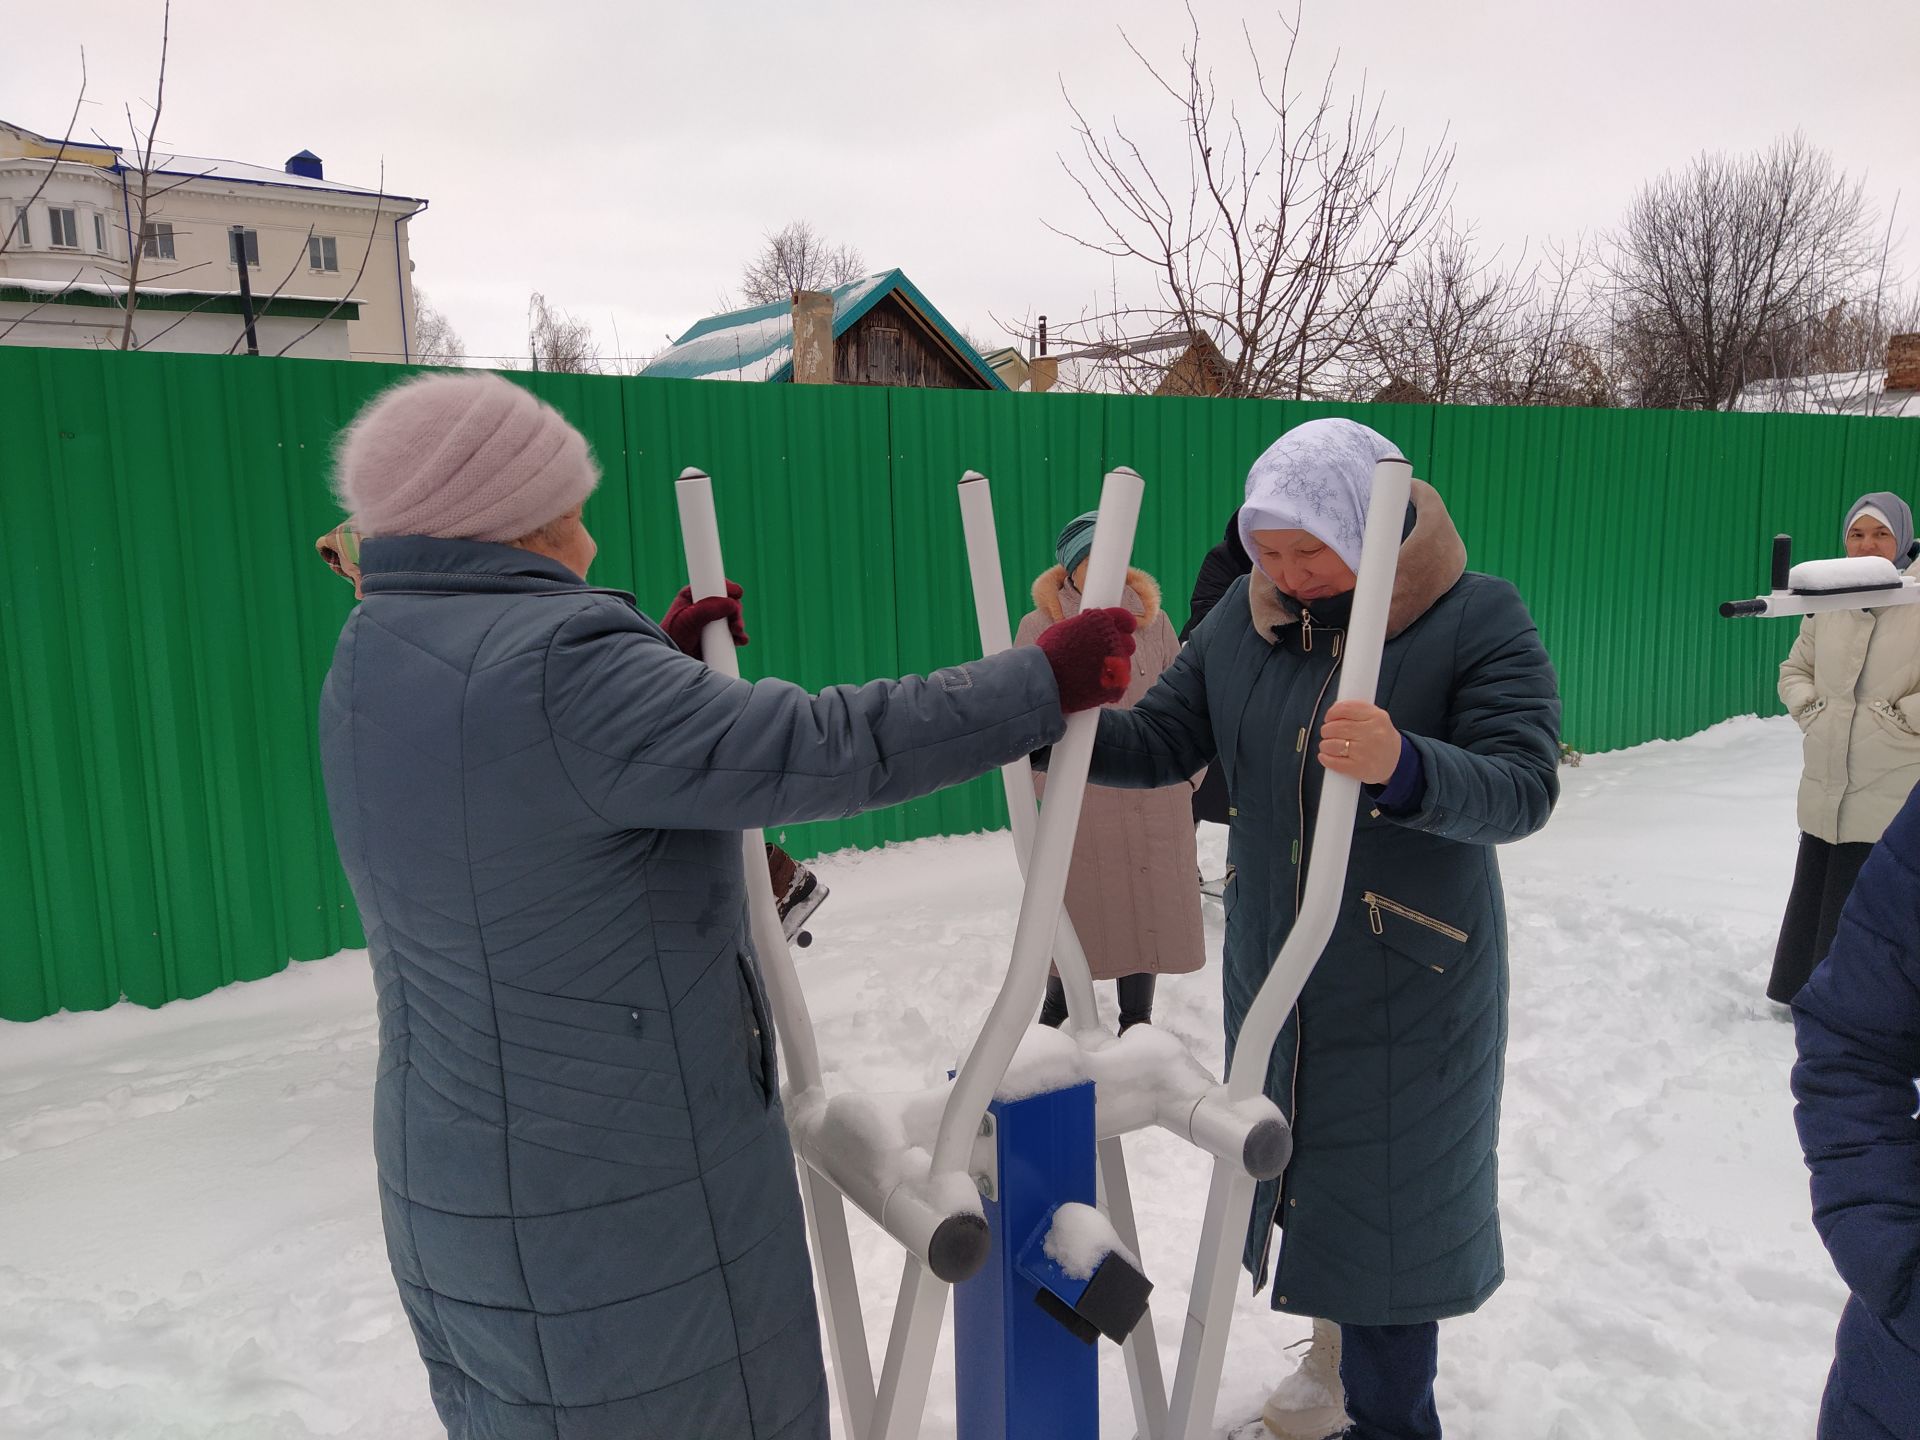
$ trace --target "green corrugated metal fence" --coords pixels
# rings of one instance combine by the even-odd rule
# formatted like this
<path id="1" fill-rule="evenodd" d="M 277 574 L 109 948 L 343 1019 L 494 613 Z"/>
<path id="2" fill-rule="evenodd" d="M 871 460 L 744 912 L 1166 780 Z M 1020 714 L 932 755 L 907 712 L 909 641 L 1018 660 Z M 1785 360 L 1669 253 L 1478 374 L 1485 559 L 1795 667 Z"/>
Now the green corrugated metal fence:
<path id="1" fill-rule="evenodd" d="M 1095 503 L 1105 468 L 1130 463 L 1150 482 L 1136 562 L 1160 578 L 1176 624 L 1199 559 L 1220 534 L 1250 462 L 1281 430 L 1317 414 L 1353 414 L 1392 437 L 1449 499 L 1477 567 L 1512 577 L 1531 604 L 1563 675 L 1569 741 L 1590 750 L 1685 734 L 1732 714 L 1773 710 L 1773 668 L 1791 638 L 1788 626 L 1718 621 L 1713 604 L 1762 587 L 1766 537 L 1791 529 L 1809 556 L 1834 550 L 1842 505 L 1865 489 L 1909 490 L 1920 475 L 1920 425 L 1868 419 L 1378 406 L 801 387 L 517 375 L 585 431 L 607 475 L 588 516 L 601 548 L 594 579 L 634 591 L 656 613 L 684 580 L 671 481 L 690 463 L 714 474 L 730 571 L 749 588 L 749 675 L 777 672 L 812 687 L 951 664 L 977 651 L 954 487 L 969 466 L 992 476 L 1015 618 L 1063 520 Z M 314 750 L 317 693 L 351 594 L 313 558 L 311 540 L 337 519 L 325 479 L 337 431 L 395 371 L 368 365 L 0 348 L 0 676 L 0 1018 L 23 1019 L 130 999 L 157 1005 L 362 942 L 333 850 Z M 800 852 L 993 827 L 1004 815 L 990 778 L 895 810 L 789 832 Z"/>

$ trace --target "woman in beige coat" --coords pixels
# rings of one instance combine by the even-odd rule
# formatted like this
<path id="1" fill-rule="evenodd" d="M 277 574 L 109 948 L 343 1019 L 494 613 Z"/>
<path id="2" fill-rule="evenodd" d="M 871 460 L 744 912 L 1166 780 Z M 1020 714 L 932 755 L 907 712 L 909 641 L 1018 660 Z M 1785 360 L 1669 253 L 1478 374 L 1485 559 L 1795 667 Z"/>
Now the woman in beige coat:
<path id="1" fill-rule="evenodd" d="M 1196 972 L 1204 962 L 1204 943 L 1190 785 L 1154 790 L 1123 790 L 1091 785 L 1087 788 L 1066 894 L 1066 911 L 1086 952 L 1094 979 L 1117 980 L 1121 1031 L 1151 1020 L 1156 975 Z M 1055 542 L 1059 563 L 1036 578 L 1032 590 L 1036 607 L 1018 626 L 1016 645 L 1033 644 L 1047 627 L 1078 613 L 1096 516 L 1090 512 L 1069 523 Z M 1137 619 L 1132 677 L 1119 706 L 1133 707 L 1180 651 L 1180 641 L 1161 607 L 1159 586 L 1146 572 L 1129 569 L 1124 603 Z M 1057 1027 L 1066 1017 L 1065 995 L 1057 975 L 1050 978 L 1040 1021 Z M 1036 775 L 1036 787 L 1044 790 L 1044 776 Z"/>
<path id="2" fill-rule="evenodd" d="M 1778 695 L 1804 732 L 1804 771 L 1798 798 L 1800 853 L 1766 993 L 1777 1002 L 1790 1004 L 1830 946 L 1840 914 L 1868 853 L 1920 780 L 1920 607 L 1902 606 L 1876 610 L 1829 611 L 1808 617 L 1779 673 Z M 1912 514 L 1906 503 L 1890 493 L 1876 492 L 1861 497 L 1846 513 L 1845 540 L 1848 557 L 1878 556 L 1905 567 L 1914 561 Z"/>

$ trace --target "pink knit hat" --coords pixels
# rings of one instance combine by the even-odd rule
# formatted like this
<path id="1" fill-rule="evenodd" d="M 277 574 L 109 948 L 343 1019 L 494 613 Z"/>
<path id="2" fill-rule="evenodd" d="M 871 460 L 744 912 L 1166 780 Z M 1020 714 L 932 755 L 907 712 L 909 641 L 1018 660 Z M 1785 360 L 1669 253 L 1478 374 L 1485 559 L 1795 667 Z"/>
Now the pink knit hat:
<path id="1" fill-rule="evenodd" d="M 368 404 L 343 435 L 337 453 L 335 491 L 362 536 L 422 535 L 504 542 L 523 538 L 579 506 L 598 484 L 599 472 L 584 437 L 556 411 L 524 389 L 494 374 L 425 374 L 391 387 Z"/>

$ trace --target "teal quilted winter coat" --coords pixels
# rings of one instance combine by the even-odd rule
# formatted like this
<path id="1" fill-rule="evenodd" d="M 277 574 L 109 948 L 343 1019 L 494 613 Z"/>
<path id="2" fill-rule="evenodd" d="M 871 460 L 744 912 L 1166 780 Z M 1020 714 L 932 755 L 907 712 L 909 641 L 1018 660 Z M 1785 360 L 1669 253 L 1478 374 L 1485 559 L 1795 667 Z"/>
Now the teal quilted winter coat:
<path id="1" fill-rule="evenodd" d="M 1505 580 L 1464 572 L 1465 551 L 1437 493 L 1416 481 L 1416 520 L 1402 547 L 1377 698 L 1420 756 L 1426 788 L 1411 813 L 1385 814 L 1363 798 L 1336 929 L 1276 1047 L 1265 1090 L 1293 1120 L 1296 1148 L 1285 1176 L 1258 1188 L 1244 1257 L 1257 1287 L 1272 1277 L 1274 1308 L 1360 1326 L 1417 1323 L 1474 1311 L 1503 1279 L 1496 1155 L 1507 1022 L 1507 943 L 1495 845 L 1530 835 L 1545 823 L 1557 797 L 1559 703 L 1554 672 L 1520 596 Z M 1296 917 L 1323 773 L 1315 758 L 1321 717 L 1336 695 L 1344 608 L 1316 601 L 1305 620 L 1258 569 L 1228 591 L 1154 689 L 1130 712 L 1103 711 L 1091 778 L 1110 786 L 1172 785 L 1218 756 L 1232 800 L 1224 973 L 1226 1040 L 1230 1056 L 1242 1019 Z"/>
<path id="2" fill-rule="evenodd" d="M 589 588 L 562 566 L 520 550 L 475 542 L 405 538 L 367 541 L 362 557 L 365 598 L 343 630 L 321 704 L 321 744 L 334 833 L 365 924 L 381 1015 L 374 1141 L 388 1254 L 441 1417 L 454 1440 L 826 1440 L 827 1398 L 801 1206 L 778 1092 L 774 1038 L 746 929 L 744 875 L 739 830 L 837 816 L 908 799 L 994 768 L 1059 737 L 1064 725 L 1048 660 L 1031 648 L 918 678 L 808 693 L 785 682 L 727 679 L 679 652 L 627 596 Z"/>

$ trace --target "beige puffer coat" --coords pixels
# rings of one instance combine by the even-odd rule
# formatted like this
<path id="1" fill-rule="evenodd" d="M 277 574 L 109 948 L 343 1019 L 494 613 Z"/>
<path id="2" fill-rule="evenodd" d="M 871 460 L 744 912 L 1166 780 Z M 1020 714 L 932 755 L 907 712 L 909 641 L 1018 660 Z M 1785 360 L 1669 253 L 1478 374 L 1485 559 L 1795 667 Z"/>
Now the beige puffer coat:
<path id="1" fill-rule="evenodd" d="M 1876 843 L 1920 779 L 1920 606 L 1885 609 L 1832 611 L 1807 617 L 1779 673 L 1778 695 L 1804 731 L 1804 770 L 1798 798 L 1798 819 L 1801 830 L 1829 843 Z M 1920 563 L 1907 573 L 1920 574 Z"/>
<path id="2" fill-rule="evenodd" d="M 1088 786 L 1067 887 L 1066 908 L 1097 980 L 1138 973 L 1188 973 L 1202 968 L 1205 952 L 1190 785 L 1150 790 L 1128 790 Z M 1161 607 L 1158 583 L 1142 571 L 1130 568 L 1125 600 L 1139 622 L 1131 681 L 1120 706 L 1136 705 L 1179 652 L 1181 642 Z M 1061 566 L 1056 566 L 1036 578 L 1032 592 L 1037 608 L 1021 621 L 1015 644 L 1032 645 L 1046 627 L 1079 611 L 1082 599 Z M 1036 786 L 1044 791 L 1045 776 L 1036 775 Z"/>

